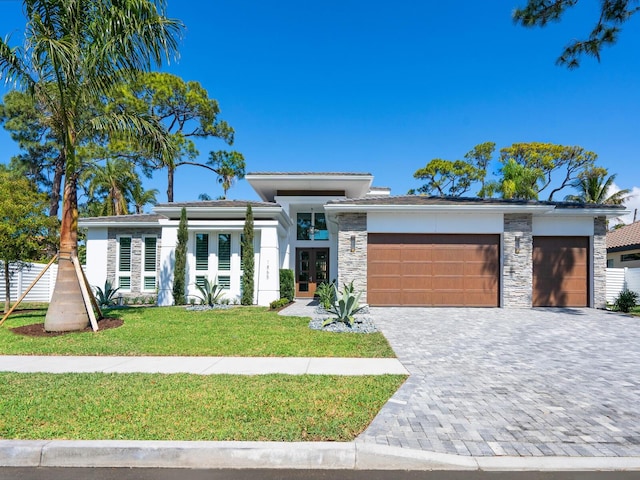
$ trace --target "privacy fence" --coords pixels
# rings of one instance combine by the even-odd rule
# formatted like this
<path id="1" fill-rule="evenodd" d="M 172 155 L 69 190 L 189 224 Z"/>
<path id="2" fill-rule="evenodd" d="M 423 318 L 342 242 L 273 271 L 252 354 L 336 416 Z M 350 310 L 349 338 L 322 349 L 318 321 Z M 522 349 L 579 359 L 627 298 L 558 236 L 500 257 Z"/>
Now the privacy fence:
<path id="1" fill-rule="evenodd" d="M 613 303 L 620 292 L 625 288 L 640 293 L 640 268 L 607 268 L 606 287 L 606 299 L 608 303 Z"/>
<path id="2" fill-rule="evenodd" d="M 11 286 L 10 291 L 11 301 L 14 302 L 25 292 L 35 279 L 46 266 L 45 264 L 37 264 L 33 263 L 19 271 L 15 271 L 10 277 Z M 50 302 L 54 287 L 58 268 L 56 264 L 53 264 L 31 290 L 23 301 L 42 302 Z M 0 301 L 4 301 L 5 297 L 5 286 L 4 267 L 2 267 L 0 273 Z"/>

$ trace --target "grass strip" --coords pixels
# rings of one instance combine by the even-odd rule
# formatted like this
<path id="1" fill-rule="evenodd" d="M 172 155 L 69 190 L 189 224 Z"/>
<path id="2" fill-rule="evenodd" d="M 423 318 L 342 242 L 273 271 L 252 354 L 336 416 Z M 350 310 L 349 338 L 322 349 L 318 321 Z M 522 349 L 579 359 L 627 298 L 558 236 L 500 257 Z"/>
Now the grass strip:
<path id="1" fill-rule="evenodd" d="M 0 373 L 0 439 L 72 439 L 266 441 L 351 441 L 367 427 L 384 403 L 399 387 L 406 377 L 396 375 L 374 376 L 301 376 L 279 375 L 249 376 L 227 375 L 204 376 L 180 374 L 34 374 Z"/>
<path id="2" fill-rule="evenodd" d="M 92 333 L 87 332 L 73 333 L 57 337 L 28 337 L 14 334 L 9 328 L 43 322 L 47 306 L 19 312 L 11 316 L 0 329 L 0 353 L 18 355 L 116 355 L 135 356 L 154 355 L 177 356 L 220 356 L 333 357 L 395 357 L 394 353 L 382 333 L 366 334 L 339 334 L 308 329 L 309 318 L 280 316 L 276 313 L 260 307 L 237 307 L 226 310 L 188 311 L 183 307 L 140 307 L 105 311 L 106 316 L 123 318 L 124 326 Z"/>

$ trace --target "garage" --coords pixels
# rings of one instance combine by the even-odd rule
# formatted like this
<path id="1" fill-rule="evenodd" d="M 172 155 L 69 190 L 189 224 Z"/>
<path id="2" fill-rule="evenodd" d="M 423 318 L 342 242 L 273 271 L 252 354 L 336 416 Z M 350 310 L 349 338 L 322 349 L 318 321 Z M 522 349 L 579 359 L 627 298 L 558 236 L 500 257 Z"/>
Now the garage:
<path id="1" fill-rule="evenodd" d="M 533 240 L 533 307 L 585 307 L 589 306 L 589 260 L 589 237 L 575 236 L 560 237 L 556 236 L 535 236 Z"/>
<path id="2" fill-rule="evenodd" d="M 499 307 L 499 278 L 500 258 L 499 251 L 500 235 L 450 234 L 417 234 L 369 233 L 367 244 L 367 300 L 370 305 L 379 306 L 448 306 Z"/>

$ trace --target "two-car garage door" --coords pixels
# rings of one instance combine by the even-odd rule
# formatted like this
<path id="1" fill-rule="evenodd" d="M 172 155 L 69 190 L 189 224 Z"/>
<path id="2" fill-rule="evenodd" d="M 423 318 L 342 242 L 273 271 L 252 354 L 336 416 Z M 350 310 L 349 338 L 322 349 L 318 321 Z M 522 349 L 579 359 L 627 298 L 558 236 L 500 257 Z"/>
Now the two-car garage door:
<path id="1" fill-rule="evenodd" d="M 394 234 L 370 233 L 368 240 L 368 254 L 367 295 L 368 303 L 372 305 L 440 306 L 472 306 L 495 307 L 499 306 L 499 235 L 435 234 Z"/>
<path id="2" fill-rule="evenodd" d="M 369 304 L 383 306 L 462 306 L 497 307 L 500 303 L 500 235 L 442 234 L 420 234 L 370 233 L 368 240 L 367 300 Z M 589 237 L 533 237 L 533 306 L 588 307 Z"/>

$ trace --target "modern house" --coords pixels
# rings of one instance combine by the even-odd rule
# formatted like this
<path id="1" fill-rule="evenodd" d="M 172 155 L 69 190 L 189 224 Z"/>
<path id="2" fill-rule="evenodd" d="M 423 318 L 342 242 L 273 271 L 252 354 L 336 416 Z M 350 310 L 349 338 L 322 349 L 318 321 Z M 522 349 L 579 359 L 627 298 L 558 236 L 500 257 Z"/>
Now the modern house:
<path id="1" fill-rule="evenodd" d="M 639 221 L 608 232 L 606 237 L 607 255 L 607 267 L 613 268 L 636 267 L 640 267 L 640 221 Z"/>
<path id="2" fill-rule="evenodd" d="M 294 269 L 297 297 L 312 297 L 319 282 L 335 280 L 340 284 L 352 282 L 363 294 L 362 299 L 372 305 L 515 307 L 547 306 L 604 307 L 606 274 L 606 218 L 619 216 L 625 207 L 554 202 L 515 201 L 494 199 L 412 196 L 391 196 L 389 189 L 372 187 L 373 175 L 358 173 L 251 173 L 245 177 L 262 201 L 211 201 L 158 204 L 152 214 L 80 219 L 79 225 L 87 229 L 87 274 L 91 285 L 101 285 L 109 278 L 128 295 L 158 294 L 158 305 L 172 305 L 173 263 L 181 208 L 187 208 L 189 232 L 187 278 L 189 296 L 196 296 L 195 284 L 205 278 L 216 278 L 230 300 L 239 298 L 241 285 L 241 238 L 247 204 L 251 204 L 255 221 L 255 304 L 266 305 L 279 297 L 279 269 Z"/>

